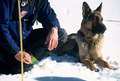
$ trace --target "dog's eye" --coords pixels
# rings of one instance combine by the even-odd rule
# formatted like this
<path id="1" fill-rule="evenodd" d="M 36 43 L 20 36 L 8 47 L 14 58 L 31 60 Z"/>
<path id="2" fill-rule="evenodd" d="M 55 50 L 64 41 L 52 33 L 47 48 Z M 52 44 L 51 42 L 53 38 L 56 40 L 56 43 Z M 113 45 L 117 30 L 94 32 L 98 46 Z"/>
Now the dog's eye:
<path id="1" fill-rule="evenodd" d="M 98 16 L 94 16 L 93 14 L 88 16 L 88 20 L 96 22 L 98 21 Z"/>
<path id="2" fill-rule="evenodd" d="M 99 21 L 97 16 L 96 16 L 92 18 L 92 21 L 97 22 Z"/>
<path id="3" fill-rule="evenodd" d="M 90 19 L 91 21 L 95 21 L 96 19 L 96 17 L 91 17 Z"/>
<path id="4" fill-rule="evenodd" d="M 94 17 L 90 20 L 95 21 L 96 19 L 96 17 Z"/>

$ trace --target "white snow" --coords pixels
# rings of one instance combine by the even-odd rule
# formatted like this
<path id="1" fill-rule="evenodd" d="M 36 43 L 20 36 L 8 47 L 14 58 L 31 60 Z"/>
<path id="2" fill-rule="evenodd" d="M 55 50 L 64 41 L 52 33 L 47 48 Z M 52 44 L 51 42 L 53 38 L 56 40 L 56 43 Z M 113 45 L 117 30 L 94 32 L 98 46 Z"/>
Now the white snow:
<path id="1" fill-rule="evenodd" d="M 93 10 L 94 10 L 99 6 L 101 2 L 103 2 L 102 11 L 102 15 L 104 19 L 104 22 L 107 28 L 107 30 L 104 35 L 105 39 L 103 45 L 103 58 L 113 67 L 117 68 L 117 70 L 110 70 L 106 68 L 102 69 L 96 63 L 95 66 L 100 69 L 100 72 L 97 72 L 91 71 L 85 66 L 81 63 L 79 63 L 77 59 L 71 56 L 69 56 L 66 54 L 62 56 L 57 56 L 56 54 L 50 53 L 51 56 L 44 58 L 41 62 L 37 61 L 35 65 L 34 64 L 34 68 L 32 71 L 24 73 L 24 81 L 120 81 L 120 16 L 119 18 L 120 10 L 120 0 L 49 0 L 50 3 L 52 8 L 54 9 L 60 22 L 61 27 L 66 29 L 66 30 L 68 34 L 75 33 L 80 29 L 80 26 L 82 18 L 82 5 L 83 1 L 86 1 Z M 0 81 L 21 81 L 21 74 L 11 75 L 12 74 L 6 75 L 0 74 Z M 34 28 L 41 27 L 40 23 L 39 25 L 35 25 Z M 112 20 L 113 21 L 108 21 L 108 20 Z"/>

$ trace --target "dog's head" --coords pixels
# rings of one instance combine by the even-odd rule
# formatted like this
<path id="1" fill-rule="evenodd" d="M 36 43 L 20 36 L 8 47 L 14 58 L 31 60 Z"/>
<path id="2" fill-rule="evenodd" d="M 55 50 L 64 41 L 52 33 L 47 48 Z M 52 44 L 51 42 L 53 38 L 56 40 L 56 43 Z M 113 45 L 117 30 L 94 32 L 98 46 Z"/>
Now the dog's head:
<path id="1" fill-rule="evenodd" d="M 92 34 L 98 34 L 102 33 L 103 35 L 104 31 L 105 33 L 106 27 L 103 23 L 102 20 L 103 22 L 102 14 L 101 16 L 102 2 L 100 5 L 96 10 L 91 10 L 91 9 L 87 3 L 85 2 L 83 2 L 82 11 L 83 9 L 83 20 L 81 26 L 81 32 L 82 30 L 85 35 L 85 33 Z"/>

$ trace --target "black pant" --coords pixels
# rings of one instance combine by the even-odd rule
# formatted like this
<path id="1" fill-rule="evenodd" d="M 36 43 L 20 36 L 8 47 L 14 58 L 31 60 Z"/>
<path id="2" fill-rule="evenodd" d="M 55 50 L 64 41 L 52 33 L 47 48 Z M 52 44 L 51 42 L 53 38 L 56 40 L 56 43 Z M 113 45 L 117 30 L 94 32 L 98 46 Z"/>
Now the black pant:
<path id="1" fill-rule="evenodd" d="M 32 31 L 30 35 L 27 39 L 26 41 L 25 39 L 25 43 L 23 47 L 24 47 L 25 51 L 30 52 L 31 52 L 34 57 L 36 57 L 36 59 L 40 61 L 41 60 L 47 55 L 48 55 L 50 51 L 48 49 L 48 44 L 45 44 L 46 39 L 49 32 L 47 29 L 43 28 L 39 29 L 36 29 Z M 5 74 L 10 73 L 14 74 L 22 72 L 21 71 L 21 62 L 18 61 L 14 58 L 16 57 L 10 56 L 6 51 L 6 53 L 3 58 L 4 62 L 4 65 L 3 63 L 1 67 L 0 65 L 0 73 L 4 73 Z M 65 30 L 61 28 L 59 28 L 58 31 L 58 47 L 63 44 L 66 40 L 67 38 L 67 34 Z M 24 64 L 24 72 L 27 71 L 31 70 L 33 66 L 32 64 Z"/>

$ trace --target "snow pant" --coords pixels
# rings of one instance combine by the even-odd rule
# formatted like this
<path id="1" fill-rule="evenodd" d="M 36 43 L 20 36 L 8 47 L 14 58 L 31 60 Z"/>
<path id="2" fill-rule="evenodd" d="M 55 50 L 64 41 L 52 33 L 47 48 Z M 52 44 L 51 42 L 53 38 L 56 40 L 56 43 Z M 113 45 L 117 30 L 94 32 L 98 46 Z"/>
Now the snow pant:
<path id="1" fill-rule="evenodd" d="M 48 49 L 48 44 L 45 44 L 46 39 L 49 32 L 48 30 L 44 28 L 39 28 L 41 29 L 36 29 L 32 31 L 30 35 L 27 39 L 26 41 L 25 39 L 25 43 L 23 47 L 26 52 L 31 52 L 34 57 L 38 60 L 41 61 L 44 57 L 48 55 L 50 51 Z M 10 73 L 14 74 L 21 73 L 21 62 L 17 61 L 14 56 L 9 55 L 1 46 L 0 49 L 4 50 L 4 54 L 1 55 L 3 55 L 3 59 L 1 60 L 3 60 L 0 64 L 0 73 L 6 74 Z M 65 30 L 61 28 L 59 28 L 58 31 L 58 47 L 64 43 L 67 39 L 68 36 Z M 29 71 L 33 68 L 33 65 L 31 64 L 25 64 L 24 62 L 24 72 Z"/>

